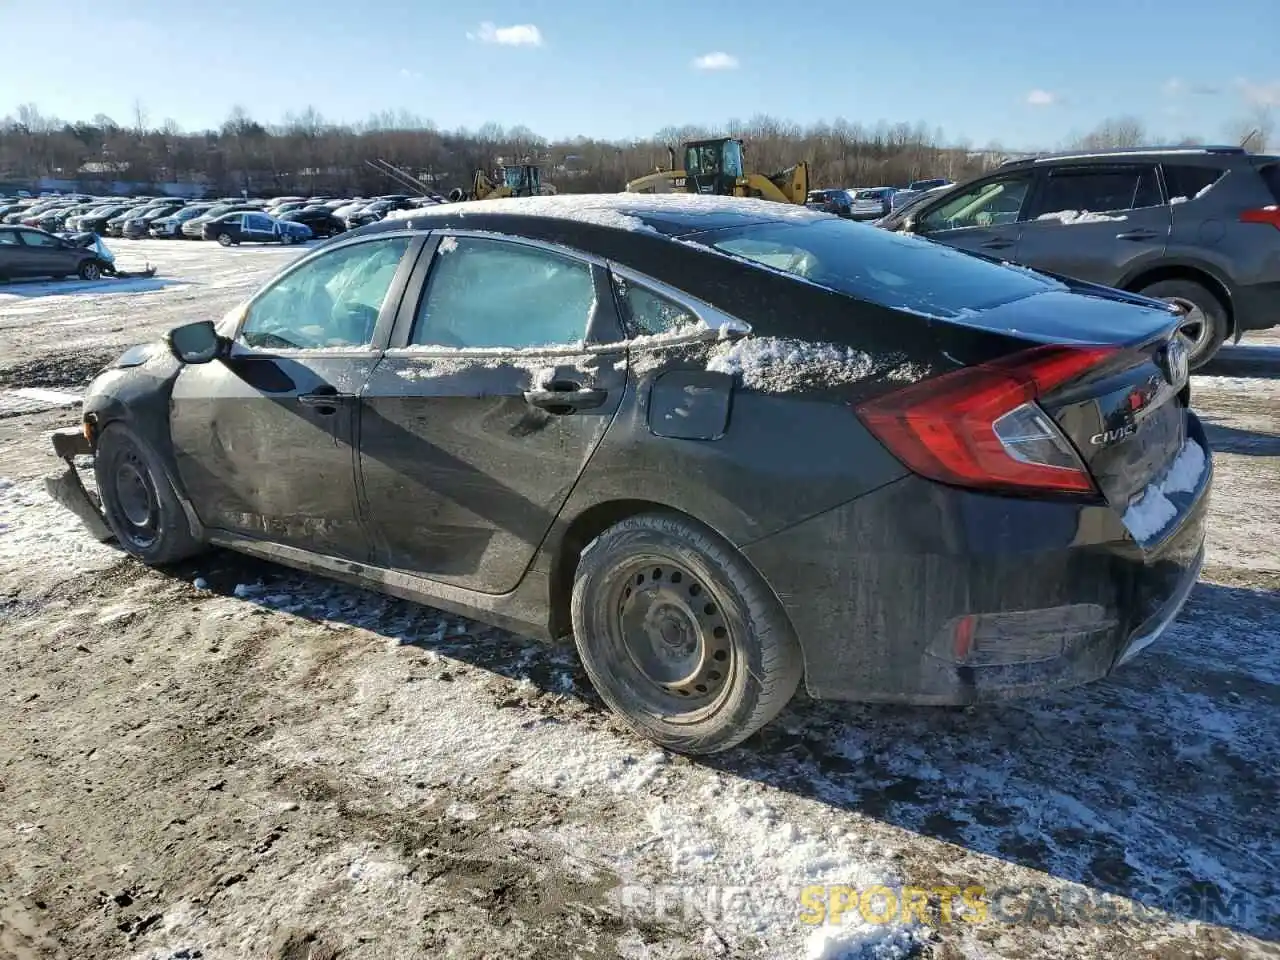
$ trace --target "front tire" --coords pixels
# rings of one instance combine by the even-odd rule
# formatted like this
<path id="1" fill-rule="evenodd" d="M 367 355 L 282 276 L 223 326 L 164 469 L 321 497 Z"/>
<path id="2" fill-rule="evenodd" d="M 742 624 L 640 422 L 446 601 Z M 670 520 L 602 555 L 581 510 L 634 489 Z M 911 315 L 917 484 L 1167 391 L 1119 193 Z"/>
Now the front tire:
<path id="1" fill-rule="evenodd" d="M 149 565 L 168 564 L 199 553 L 203 546 L 192 534 L 184 511 L 157 455 L 148 444 L 126 425 L 116 422 L 108 425 L 99 436 L 94 466 L 98 489 L 108 524 L 122 548 Z"/>
<path id="2" fill-rule="evenodd" d="M 576 645 L 589 678 L 602 699 L 636 732 L 671 750 L 691 754 L 712 754 L 735 746 L 774 719 L 792 697 L 804 672 L 800 648 L 784 610 L 761 577 L 735 549 L 698 523 L 676 515 L 652 513 L 633 516 L 609 528 L 580 557 L 571 599 L 571 613 Z"/>
<path id="3" fill-rule="evenodd" d="M 217 242 L 224 247 L 229 247 L 233 244 L 233 240 L 229 234 L 223 233 L 218 235 Z"/>
<path id="4" fill-rule="evenodd" d="M 1213 293 L 1201 284 L 1190 280 L 1173 279 L 1156 282 L 1140 291 L 1143 296 L 1159 299 L 1178 307 L 1184 315 L 1179 322 L 1178 331 L 1185 341 L 1189 351 L 1189 365 L 1192 370 L 1200 368 L 1211 360 L 1227 337 L 1228 323 L 1225 307 Z"/>
<path id="5" fill-rule="evenodd" d="M 85 261 L 79 267 L 77 273 L 81 280 L 94 281 L 101 279 L 102 275 L 102 269 L 101 264 L 96 261 Z"/>

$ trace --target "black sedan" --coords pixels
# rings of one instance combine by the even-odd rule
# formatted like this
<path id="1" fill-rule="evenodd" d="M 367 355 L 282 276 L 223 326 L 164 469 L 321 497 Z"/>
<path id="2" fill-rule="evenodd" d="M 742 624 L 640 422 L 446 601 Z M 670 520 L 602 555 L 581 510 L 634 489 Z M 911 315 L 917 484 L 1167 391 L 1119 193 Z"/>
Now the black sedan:
<path id="1" fill-rule="evenodd" d="M 279 243 L 287 245 L 306 241 L 313 238 L 313 233 L 305 224 L 282 221 L 260 212 L 231 212 L 219 216 L 205 223 L 202 228 L 202 237 L 206 240 L 215 240 L 225 247 L 245 243 Z"/>
<path id="2" fill-rule="evenodd" d="M 345 223 L 334 215 L 329 208 L 322 206 L 312 206 L 275 215 L 277 219 L 287 222 L 302 224 L 310 228 L 315 236 L 325 238 L 344 232 L 347 228 Z"/>
<path id="3" fill-rule="evenodd" d="M 46 277 L 59 279 L 74 275 L 85 280 L 99 280 L 109 267 L 92 248 L 85 248 L 41 230 L 23 227 L 0 226 L 0 281 Z"/>
<path id="4" fill-rule="evenodd" d="M 221 324 L 194 322 L 125 355 L 87 391 L 83 427 L 53 437 L 69 468 L 49 488 L 98 532 L 146 562 L 160 565 L 216 545 L 347 580 L 543 638 L 572 635 L 598 693 L 639 732 L 679 752 L 710 753 L 740 742 L 779 713 L 802 680 L 815 697 L 954 705 L 1051 690 L 1102 677 L 1159 636 L 1188 597 L 1201 562 L 1212 464 L 1201 423 L 1188 407 L 1186 355 L 1171 310 L 1146 298 L 1056 279 L 823 214 L 758 200 L 626 195 L 492 200 L 415 210 L 321 245 L 282 272 Z M 82 491 L 74 456 L 93 455 L 101 507 Z"/>

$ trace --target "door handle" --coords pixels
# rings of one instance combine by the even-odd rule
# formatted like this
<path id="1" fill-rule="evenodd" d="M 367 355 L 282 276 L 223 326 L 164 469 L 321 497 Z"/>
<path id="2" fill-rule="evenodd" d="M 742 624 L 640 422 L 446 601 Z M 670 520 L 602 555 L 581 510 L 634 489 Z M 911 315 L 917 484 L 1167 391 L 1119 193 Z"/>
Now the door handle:
<path id="1" fill-rule="evenodd" d="M 524 391 L 523 395 L 526 402 L 533 406 L 555 413 L 566 413 L 599 407 L 604 403 L 608 396 L 608 390 L 581 386 L 572 383 L 564 384 L 562 389 L 543 388 Z"/>
<path id="2" fill-rule="evenodd" d="M 993 239 L 980 244 L 980 246 L 987 249 L 1006 249 L 1014 245 L 1014 241 L 1006 239 Z"/>
<path id="3" fill-rule="evenodd" d="M 355 399 L 355 394 L 340 393 L 333 387 L 318 387 L 314 392 L 297 396 L 298 403 L 304 406 L 315 408 L 317 413 L 324 415 L 330 415 L 336 412 L 338 406 Z"/>
<path id="4" fill-rule="evenodd" d="M 1148 229 L 1136 229 L 1136 230 L 1120 233 L 1116 235 L 1116 239 L 1125 240 L 1131 240 L 1135 241 L 1156 239 L 1159 235 L 1156 231 Z"/>

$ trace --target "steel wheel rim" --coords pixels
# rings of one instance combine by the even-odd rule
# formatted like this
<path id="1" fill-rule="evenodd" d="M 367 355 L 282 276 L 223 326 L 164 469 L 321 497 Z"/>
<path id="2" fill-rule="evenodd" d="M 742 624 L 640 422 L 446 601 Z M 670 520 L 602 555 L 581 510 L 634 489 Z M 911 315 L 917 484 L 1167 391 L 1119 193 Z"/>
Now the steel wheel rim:
<path id="1" fill-rule="evenodd" d="M 715 711 L 727 695 L 736 663 L 731 625 L 725 620 L 723 600 L 697 573 L 669 556 L 645 555 L 630 559 L 615 570 L 607 603 L 611 626 L 615 627 L 618 645 L 631 677 L 632 693 L 654 714 L 665 717 L 675 714 L 690 721 Z"/>
<path id="2" fill-rule="evenodd" d="M 131 543 L 140 548 L 147 548 L 155 543 L 157 536 L 159 509 L 158 499 L 146 465 L 135 452 L 129 451 L 120 456 L 115 465 L 113 480 L 116 496 L 117 512 L 126 529 L 126 534 Z"/>
<path id="3" fill-rule="evenodd" d="M 1207 343 L 1211 328 L 1204 311 L 1192 301 L 1177 297 L 1169 297 L 1164 300 L 1176 307 L 1180 315 L 1177 328 L 1177 332 L 1194 355 Z"/>

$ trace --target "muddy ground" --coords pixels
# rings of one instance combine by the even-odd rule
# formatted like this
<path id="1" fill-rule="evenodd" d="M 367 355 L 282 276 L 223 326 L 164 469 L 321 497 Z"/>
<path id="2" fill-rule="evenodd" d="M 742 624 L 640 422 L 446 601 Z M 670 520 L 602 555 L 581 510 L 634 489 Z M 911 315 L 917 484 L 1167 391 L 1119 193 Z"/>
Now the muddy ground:
<path id="1" fill-rule="evenodd" d="M 1050 698 L 966 711 L 797 702 L 765 733 L 712 762 L 667 756 L 629 734 L 599 706 L 570 650 L 543 646 L 469 621 L 219 552 L 166 571 L 150 570 L 91 540 L 43 495 L 40 479 L 55 469 L 46 433 L 76 421 L 75 395 L 107 358 L 177 322 L 219 315 L 294 253 L 175 241 L 116 243 L 122 259 L 152 259 L 162 271 L 154 281 L 10 285 L 0 297 L 0 958 L 205 958 L 293 960 L 442 957 L 1280 957 L 1280 853 L 1275 814 L 1280 776 L 1280 334 L 1252 336 L 1194 379 L 1195 403 L 1210 426 L 1217 471 L 1206 572 L 1178 624 L 1154 647 L 1103 683 Z M 982 886 L 998 904 L 987 915 L 930 913 L 931 923 L 814 925 L 801 893 L 873 886 Z"/>

